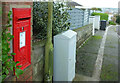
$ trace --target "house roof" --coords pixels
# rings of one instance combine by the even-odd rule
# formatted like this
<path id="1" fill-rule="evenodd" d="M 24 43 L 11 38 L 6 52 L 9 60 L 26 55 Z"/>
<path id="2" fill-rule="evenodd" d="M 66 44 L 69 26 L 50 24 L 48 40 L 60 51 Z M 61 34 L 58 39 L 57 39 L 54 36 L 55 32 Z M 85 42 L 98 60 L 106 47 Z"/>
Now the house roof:
<path id="1" fill-rule="evenodd" d="M 70 6 L 83 6 L 75 2 L 67 2 L 67 5 Z"/>

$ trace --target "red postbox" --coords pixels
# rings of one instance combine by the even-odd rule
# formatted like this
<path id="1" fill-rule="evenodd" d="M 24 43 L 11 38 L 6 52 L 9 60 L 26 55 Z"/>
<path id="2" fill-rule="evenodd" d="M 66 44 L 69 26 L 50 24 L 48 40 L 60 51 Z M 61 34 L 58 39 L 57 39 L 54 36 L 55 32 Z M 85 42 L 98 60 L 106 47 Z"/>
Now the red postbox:
<path id="1" fill-rule="evenodd" d="M 13 52 L 17 54 L 14 56 L 14 60 L 15 62 L 17 61 L 21 62 L 20 63 L 16 65 L 20 65 L 23 67 L 19 68 L 23 70 L 24 69 L 31 64 L 31 8 L 14 8 L 12 9 L 13 13 L 13 33 L 14 37 L 13 42 Z"/>

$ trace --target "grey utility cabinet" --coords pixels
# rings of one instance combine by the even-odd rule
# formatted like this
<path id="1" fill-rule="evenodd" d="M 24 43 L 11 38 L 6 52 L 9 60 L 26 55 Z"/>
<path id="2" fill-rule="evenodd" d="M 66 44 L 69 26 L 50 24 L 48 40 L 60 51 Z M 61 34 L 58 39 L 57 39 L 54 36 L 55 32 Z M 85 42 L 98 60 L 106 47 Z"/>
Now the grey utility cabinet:
<path id="1" fill-rule="evenodd" d="M 72 81 L 74 79 L 75 75 L 75 70 L 76 54 L 76 37 L 77 33 L 71 30 L 67 30 L 69 31 L 66 31 L 62 33 L 55 36 L 54 37 L 54 63 L 53 67 L 54 65 L 53 76 L 53 80 L 56 81 Z"/>

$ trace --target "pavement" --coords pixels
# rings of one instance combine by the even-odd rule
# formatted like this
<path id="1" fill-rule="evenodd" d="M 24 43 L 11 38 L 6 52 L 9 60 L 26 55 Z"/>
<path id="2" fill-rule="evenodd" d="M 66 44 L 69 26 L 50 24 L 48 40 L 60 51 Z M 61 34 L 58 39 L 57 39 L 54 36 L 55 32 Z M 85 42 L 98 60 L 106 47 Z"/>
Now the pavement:
<path id="1" fill-rule="evenodd" d="M 118 79 L 118 36 L 117 31 L 118 27 L 116 26 L 111 27 L 109 28 L 107 36 L 105 46 L 104 53 L 103 57 L 104 55 L 102 67 L 101 77 L 100 77 L 102 81 L 109 81 L 107 80 L 112 81 L 117 81 Z"/>
<path id="2" fill-rule="evenodd" d="M 77 59 L 76 62 L 76 75 L 73 81 L 117 81 L 118 79 L 118 33 L 117 35 L 118 30 L 118 26 L 109 26 L 106 31 L 104 31 L 100 30 L 95 33 L 95 35 L 91 37 L 78 49 L 76 59 Z"/>

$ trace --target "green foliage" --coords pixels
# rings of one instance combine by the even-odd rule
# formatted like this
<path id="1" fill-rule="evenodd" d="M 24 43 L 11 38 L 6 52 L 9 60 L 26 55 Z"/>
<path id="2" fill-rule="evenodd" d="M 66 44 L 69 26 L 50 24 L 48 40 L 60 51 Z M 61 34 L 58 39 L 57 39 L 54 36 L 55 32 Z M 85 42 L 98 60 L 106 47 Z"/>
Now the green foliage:
<path id="1" fill-rule="evenodd" d="M 102 11 L 102 9 L 101 8 L 97 8 L 98 11 Z"/>
<path id="2" fill-rule="evenodd" d="M 101 8 L 97 8 L 93 7 L 92 9 L 91 7 L 91 10 L 95 10 L 98 11 L 96 10 L 101 11 L 103 10 Z"/>
<path id="3" fill-rule="evenodd" d="M 8 14 L 8 18 L 9 18 L 8 24 L 7 24 L 5 29 L 3 29 L 2 34 L 2 80 L 3 80 L 11 73 L 9 72 L 13 72 L 14 75 L 14 73 L 13 69 L 15 69 L 15 74 L 18 78 L 20 74 L 21 75 L 23 72 L 20 68 L 19 70 L 20 66 L 16 66 L 19 62 L 18 61 L 16 62 L 13 61 L 13 56 L 17 55 L 15 53 L 11 53 L 10 55 L 10 48 L 9 43 L 14 37 L 14 36 L 10 34 L 12 33 L 8 33 L 8 27 L 9 27 L 13 26 L 10 24 L 10 22 L 12 19 L 10 17 L 12 13 L 11 10 Z"/>
<path id="4" fill-rule="evenodd" d="M 95 7 L 91 8 L 91 10 L 98 10 L 96 9 L 98 8 Z"/>
<path id="5" fill-rule="evenodd" d="M 100 79 L 101 77 L 101 81 L 109 81 L 118 80 L 118 72 L 117 72 L 114 70 L 113 69 L 114 65 L 109 63 L 110 64 L 104 65 L 103 65 L 101 74 Z M 110 55 L 103 55 L 108 57 L 105 58 L 111 58 L 111 59 L 113 58 L 108 56 Z"/>
<path id="6" fill-rule="evenodd" d="M 116 16 L 116 23 L 120 24 L 120 16 L 118 16 L 120 15 Z"/>
<path id="7" fill-rule="evenodd" d="M 111 25 L 115 25 L 117 24 L 112 21 L 109 21 L 109 24 Z"/>
<path id="8" fill-rule="evenodd" d="M 2 8 L 0 6 L 0 17 L 2 14 Z"/>
<path id="9" fill-rule="evenodd" d="M 92 36 L 92 38 L 97 39 L 102 39 L 102 36 Z"/>
<path id="10" fill-rule="evenodd" d="M 104 13 L 98 13 L 94 12 L 90 15 L 94 16 L 96 15 L 100 15 L 100 20 L 107 20 L 108 22 L 108 14 Z"/>
<path id="11" fill-rule="evenodd" d="M 34 23 L 33 28 L 33 35 L 36 37 L 34 38 L 40 39 L 44 39 L 46 38 L 47 30 L 48 14 L 48 3 L 46 2 L 34 2 L 33 5 L 33 25 Z M 67 9 L 65 9 L 63 3 L 53 3 L 53 23 L 52 21 L 53 25 L 52 28 L 53 34 L 52 32 L 53 36 L 59 33 L 68 29 L 70 25 L 71 24 L 67 21 L 69 17 L 69 14 L 67 13 Z"/>

